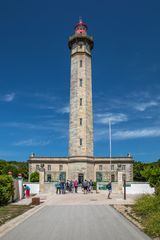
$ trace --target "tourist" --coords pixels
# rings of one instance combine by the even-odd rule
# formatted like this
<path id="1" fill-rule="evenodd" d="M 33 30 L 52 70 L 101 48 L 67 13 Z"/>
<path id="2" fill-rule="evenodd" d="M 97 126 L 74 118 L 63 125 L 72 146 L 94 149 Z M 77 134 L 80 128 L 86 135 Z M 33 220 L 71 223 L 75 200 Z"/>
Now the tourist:
<path id="1" fill-rule="evenodd" d="M 111 196 L 112 188 L 112 183 L 110 181 L 107 185 L 108 193 L 108 199 L 111 199 L 110 194 Z"/>
<path id="2" fill-rule="evenodd" d="M 88 183 L 86 179 L 83 183 L 84 194 L 87 194 Z"/>
<path id="3" fill-rule="evenodd" d="M 61 191 L 60 181 L 55 184 L 56 190 L 56 194 L 60 193 L 59 194 L 62 192 Z"/>
<path id="4" fill-rule="evenodd" d="M 75 193 L 77 193 L 78 183 L 77 178 L 74 182 Z"/>
<path id="5" fill-rule="evenodd" d="M 69 191 L 72 192 L 73 184 L 72 179 L 69 184 Z"/>
<path id="6" fill-rule="evenodd" d="M 66 190 L 69 191 L 69 180 L 67 180 L 66 185 Z"/>
<path id="7" fill-rule="evenodd" d="M 93 181 L 91 179 L 89 183 L 90 183 L 90 191 L 92 194 L 93 186 Z"/>
<path id="8" fill-rule="evenodd" d="M 25 184 L 24 186 L 25 192 L 25 197 L 28 198 L 30 197 L 30 187 L 29 186 Z"/>
<path id="9" fill-rule="evenodd" d="M 63 181 L 61 181 L 60 185 L 61 193 L 64 194 L 65 194 L 65 182 Z"/>

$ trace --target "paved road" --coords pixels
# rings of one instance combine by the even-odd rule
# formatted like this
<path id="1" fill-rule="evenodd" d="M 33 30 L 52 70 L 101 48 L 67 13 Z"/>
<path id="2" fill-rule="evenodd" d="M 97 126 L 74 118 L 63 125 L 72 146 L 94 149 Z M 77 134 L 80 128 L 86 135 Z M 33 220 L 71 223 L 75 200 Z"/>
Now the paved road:
<path id="1" fill-rule="evenodd" d="M 1 238 L 1 240 L 40 240 L 149 240 L 149 238 L 117 212 L 110 206 L 99 205 L 63 206 L 50 206 L 48 205 L 43 208 L 16 227 L 11 231 Z"/>

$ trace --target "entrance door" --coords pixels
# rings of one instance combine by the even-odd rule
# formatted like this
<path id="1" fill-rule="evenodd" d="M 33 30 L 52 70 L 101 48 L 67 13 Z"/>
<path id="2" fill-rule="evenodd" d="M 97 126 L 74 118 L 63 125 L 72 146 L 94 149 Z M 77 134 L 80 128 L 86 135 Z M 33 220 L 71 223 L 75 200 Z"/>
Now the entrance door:
<path id="1" fill-rule="evenodd" d="M 84 179 L 84 174 L 80 174 L 82 173 L 78 174 L 78 183 L 81 184 L 83 183 Z"/>

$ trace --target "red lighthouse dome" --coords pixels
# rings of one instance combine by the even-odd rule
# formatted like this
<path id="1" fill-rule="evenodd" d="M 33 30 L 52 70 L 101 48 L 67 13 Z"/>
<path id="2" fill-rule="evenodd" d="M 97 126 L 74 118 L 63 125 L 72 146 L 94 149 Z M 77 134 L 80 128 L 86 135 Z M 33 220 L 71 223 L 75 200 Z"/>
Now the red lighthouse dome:
<path id="1" fill-rule="evenodd" d="M 87 28 L 88 30 L 87 24 L 82 21 L 82 18 L 80 18 L 78 23 L 76 24 L 75 29 L 75 33 L 78 34 L 83 34 L 87 33 Z"/>

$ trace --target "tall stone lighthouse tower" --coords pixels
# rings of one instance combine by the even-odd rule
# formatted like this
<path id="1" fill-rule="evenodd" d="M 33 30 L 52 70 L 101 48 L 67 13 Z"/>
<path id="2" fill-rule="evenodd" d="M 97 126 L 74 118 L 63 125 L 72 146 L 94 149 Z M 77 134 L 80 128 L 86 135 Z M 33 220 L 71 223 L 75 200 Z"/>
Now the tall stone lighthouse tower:
<path id="1" fill-rule="evenodd" d="M 91 55 L 91 51 L 93 48 L 94 43 L 93 42 L 93 38 L 87 34 L 87 25 L 80 19 L 78 24 L 75 27 L 75 31 L 74 35 L 69 38 L 68 46 L 69 46 L 71 57 L 71 68 L 70 91 L 70 115 L 69 138 L 69 157 L 93 157 L 93 124 L 92 101 L 92 78 Z"/>

